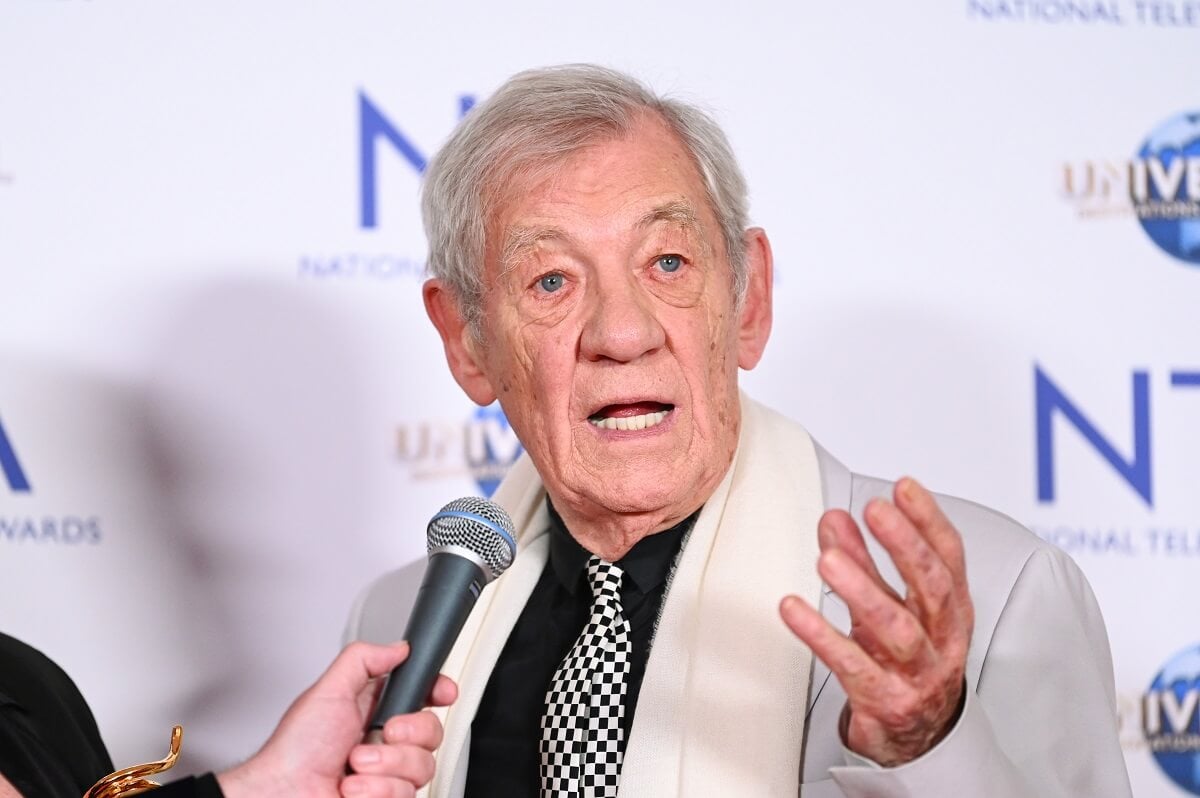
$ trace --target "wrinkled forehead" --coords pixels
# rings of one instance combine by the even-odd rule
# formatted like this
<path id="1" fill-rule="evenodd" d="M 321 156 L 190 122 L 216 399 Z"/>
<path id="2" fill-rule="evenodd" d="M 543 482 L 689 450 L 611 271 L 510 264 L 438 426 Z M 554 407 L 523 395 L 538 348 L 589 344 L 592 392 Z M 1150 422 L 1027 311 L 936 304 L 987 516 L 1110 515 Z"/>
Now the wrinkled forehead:
<path id="1" fill-rule="evenodd" d="M 667 222 L 705 239 L 719 227 L 714 203 L 694 157 L 674 130 L 658 116 L 648 114 L 629 130 L 595 131 L 572 148 L 499 164 L 492 169 L 481 196 L 485 222 L 485 257 L 492 262 L 506 263 L 517 250 L 556 234 L 544 225 L 528 224 L 520 217 L 520 210 L 530 198 L 561 187 L 575 188 L 569 181 L 581 181 L 581 175 L 591 171 L 594 177 L 606 175 L 599 169 L 603 159 L 599 150 L 609 144 L 618 143 L 656 145 L 661 157 L 646 165 L 659 173 L 671 175 L 670 183 L 677 189 L 642 208 L 633 224 L 639 228 Z"/>
<path id="2" fill-rule="evenodd" d="M 532 256 L 542 244 L 557 244 L 568 246 L 573 242 L 573 236 L 565 230 L 555 225 L 534 223 L 530 224 L 514 221 L 498 231 L 493 257 L 497 260 L 501 274 L 509 272 L 526 259 Z M 705 233 L 706 227 L 701 223 L 699 212 L 690 200 L 677 198 L 655 203 L 637 217 L 632 226 L 634 231 L 644 235 L 655 229 L 668 229 L 682 234 L 691 244 L 707 254 L 712 254 L 712 248 Z"/>

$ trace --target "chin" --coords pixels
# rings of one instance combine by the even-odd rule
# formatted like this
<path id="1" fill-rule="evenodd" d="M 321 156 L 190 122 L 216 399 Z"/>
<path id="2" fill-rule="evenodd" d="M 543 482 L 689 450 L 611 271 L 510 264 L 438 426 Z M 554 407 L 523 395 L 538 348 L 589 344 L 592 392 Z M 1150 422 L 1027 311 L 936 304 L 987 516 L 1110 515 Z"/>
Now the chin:
<path id="1" fill-rule="evenodd" d="M 617 479 L 605 480 L 604 490 L 590 497 L 595 503 L 613 512 L 626 514 L 639 513 L 650 513 L 672 507 L 686 498 L 687 486 L 675 486 L 665 489 L 661 487 L 661 483 L 657 486 L 644 475 L 636 479 Z"/>

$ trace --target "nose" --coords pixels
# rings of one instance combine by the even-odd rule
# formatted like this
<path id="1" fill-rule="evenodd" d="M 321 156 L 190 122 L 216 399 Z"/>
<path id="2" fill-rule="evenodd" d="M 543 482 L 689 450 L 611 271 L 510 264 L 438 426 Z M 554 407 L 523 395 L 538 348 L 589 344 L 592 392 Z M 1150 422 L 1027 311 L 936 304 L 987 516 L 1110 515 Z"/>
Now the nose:
<path id="1" fill-rule="evenodd" d="M 666 338 L 665 330 L 656 314 L 653 299 L 638 285 L 634 276 L 626 272 L 621 274 L 612 274 L 593 282 L 587 317 L 582 333 L 580 345 L 582 357 L 590 361 L 610 360 L 620 362 L 631 362 L 663 346 Z"/>

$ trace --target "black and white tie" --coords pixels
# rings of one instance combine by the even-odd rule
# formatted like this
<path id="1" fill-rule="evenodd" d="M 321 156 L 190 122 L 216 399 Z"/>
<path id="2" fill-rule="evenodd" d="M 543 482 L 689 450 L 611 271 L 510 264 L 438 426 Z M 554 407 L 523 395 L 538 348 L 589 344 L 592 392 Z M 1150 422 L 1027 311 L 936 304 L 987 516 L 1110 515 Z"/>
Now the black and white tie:
<path id="1" fill-rule="evenodd" d="M 620 589 L 624 572 L 617 566 L 592 555 L 587 564 L 587 572 L 593 595 L 591 615 L 576 643 L 561 663 L 550 684 L 541 725 L 540 756 L 541 798 L 609 798 L 617 796 L 622 757 L 624 701 L 631 649 L 629 624 L 622 612 Z"/>

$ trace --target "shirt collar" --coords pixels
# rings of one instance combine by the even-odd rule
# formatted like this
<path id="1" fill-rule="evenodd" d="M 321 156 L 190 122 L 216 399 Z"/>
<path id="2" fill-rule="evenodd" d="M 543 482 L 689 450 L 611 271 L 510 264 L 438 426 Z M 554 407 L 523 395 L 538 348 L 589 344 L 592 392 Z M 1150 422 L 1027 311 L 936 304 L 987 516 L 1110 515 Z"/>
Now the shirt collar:
<path id="1" fill-rule="evenodd" d="M 666 580 L 686 534 L 692 527 L 699 514 L 700 509 L 671 528 L 648 536 L 637 542 L 617 564 L 625 574 L 627 584 L 646 594 L 653 590 Z M 587 561 L 591 555 L 570 533 L 548 497 L 547 508 L 550 521 L 550 564 L 559 583 L 573 595 L 581 584 L 587 581 L 584 576 Z"/>

